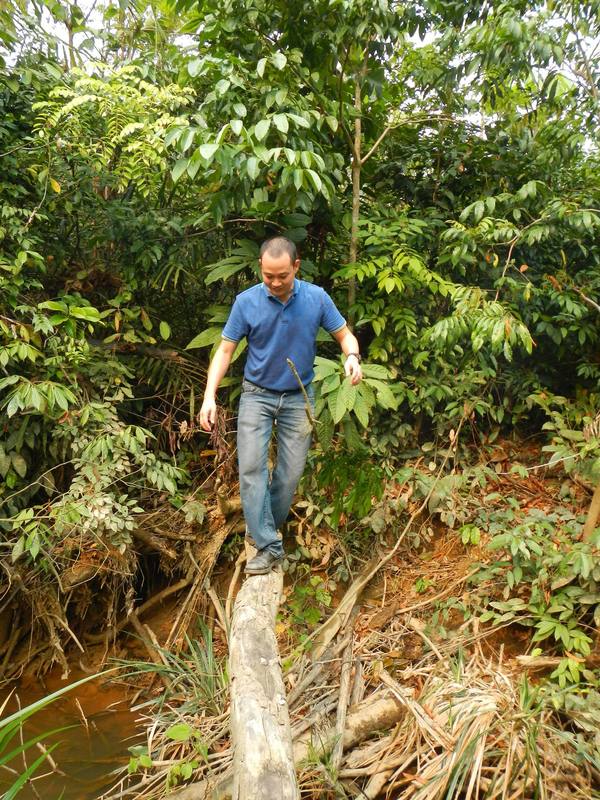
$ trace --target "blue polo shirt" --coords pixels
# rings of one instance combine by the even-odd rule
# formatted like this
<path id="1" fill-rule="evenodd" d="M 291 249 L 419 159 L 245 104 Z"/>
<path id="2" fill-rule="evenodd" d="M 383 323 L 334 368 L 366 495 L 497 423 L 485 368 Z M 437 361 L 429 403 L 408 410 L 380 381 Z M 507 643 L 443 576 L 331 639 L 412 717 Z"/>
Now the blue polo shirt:
<path id="1" fill-rule="evenodd" d="M 288 357 L 295 364 L 303 384 L 307 385 L 313 380 L 316 349 L 316 337 L 320 326 L 330 333 L 340 330 L 347 324 L 330 297 L 322 288 L 295 278 L 292 294 L 286 303 L 271 295 L 264 283 L 257 284 L 237 296 L 222 334 L 223 338 L 236 343 L 246 336 L 248 343 L 248 354 L 244 372 L 246 379 L 264 388 L 276 391 L 298 390 L 298 384 L 287 363 Z"/>

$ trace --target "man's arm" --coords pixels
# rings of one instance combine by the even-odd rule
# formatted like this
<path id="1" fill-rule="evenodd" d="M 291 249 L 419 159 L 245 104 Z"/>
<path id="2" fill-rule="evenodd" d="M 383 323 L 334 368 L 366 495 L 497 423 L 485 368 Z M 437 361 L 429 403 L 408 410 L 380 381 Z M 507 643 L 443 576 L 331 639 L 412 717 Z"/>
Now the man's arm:
<path id="1" fill-rule="evenodd" d="M 343 328 L 331 334 L 341 347 L 343 353 L 347 356 L 344 367 L 346 375 L 350 377 L 352 385 L 358 384 L 362 378 L 362 372 L 358 356 L 359 354 L 359 345 L 357 340 L 348 327 L 344 326 Z"/>
<path id="2" fill-rule="evenodd" d="M 222 339 L 211 361 L 208 372 L 206 386 L 203 403 L 200 412 L 200 423 L 202 428 L 206 431 L 210 431 L 215 421 L 216 413 L 216 393 L 221 381 L 228 369 L 233 355 L 238 343 L 226 339 Z"/>

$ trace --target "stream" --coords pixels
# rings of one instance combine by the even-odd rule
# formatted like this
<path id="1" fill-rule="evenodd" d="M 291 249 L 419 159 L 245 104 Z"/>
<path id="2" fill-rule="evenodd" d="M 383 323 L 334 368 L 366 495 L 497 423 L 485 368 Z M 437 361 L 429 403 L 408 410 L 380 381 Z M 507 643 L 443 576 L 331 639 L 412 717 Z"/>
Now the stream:
<path id="1" fill-rule="evenodd" d="M 57 728 L 69 728 L 44 739 L 46 746 L 60 742 L 52 754 L 58 769 L 65 775 L 51 771 L 47 761 L 43 763 L 35 774 L 32 783 L 24 787 L 16 796 L 25 800 L 95 800 L 116 782 L 115 771 L 127 764 L 129 759 L 128 747 L 142 742 L 143 730 L 135 724 L 135 716 L 129 709 L 126 687 L 106 682 L 105 677 L 90 680 L 40 710 L 25 722 L 23 732 L 24 740 Z M 23 680 L 12 686 L 0 688 L 0 706 L 13 688 L 13 694 L 3 714 L 4 718 L 18 709 L 17 695 L 22 708 L 66 685 L 87 676 L 82 672 L 72 671 L 67 681 L 60 680 L 60 673 L 58 669 L 44 677 L 44 683 L 35 679 Z M 16 778 L 4 768 L 0 768 L 0 794 L 6 791 Z M 31 764 L 41 752 L 35 746 L 28 751 L 27 764 Z M 24 771 L 23 760 L 20 756 L 9 765 L 20 772 Z M 11 748 L 18 745 L 18 738 L 11 743 Z"/>

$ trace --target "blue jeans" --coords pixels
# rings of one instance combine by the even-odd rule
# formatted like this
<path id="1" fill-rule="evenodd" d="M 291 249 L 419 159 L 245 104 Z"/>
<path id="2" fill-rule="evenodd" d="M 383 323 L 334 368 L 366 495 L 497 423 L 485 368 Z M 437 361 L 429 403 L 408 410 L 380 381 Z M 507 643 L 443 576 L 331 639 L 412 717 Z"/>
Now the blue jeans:
<path id="1" fill-rule="evenodd" d="M 248 533 L 254 541 L 258 550 L 268 550 L 277 555 L 283 555 L 283 548 L 277 530 L 286 520 L 295 490 L 303 472 L 311 440 L 312 428 L 307 416 L 304 397 L 301 391 L 285 392 L 274 392 L 257 386 L 244 379 L 239 407 L 237 443 L 241 500 Z M 270 477 L 268 466 L 268 455 L 269 445 L 274 423 L 277 431 L 277 454 L 276 465 Z M 306 390 L 313 406 L 313 389 L 309 386 Z"/>

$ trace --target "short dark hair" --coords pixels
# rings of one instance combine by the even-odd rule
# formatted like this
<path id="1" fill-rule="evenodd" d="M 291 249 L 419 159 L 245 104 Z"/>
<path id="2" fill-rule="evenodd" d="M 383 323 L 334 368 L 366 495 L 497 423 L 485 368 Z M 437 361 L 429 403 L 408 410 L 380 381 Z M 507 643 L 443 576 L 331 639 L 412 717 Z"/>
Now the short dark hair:
<path id="1" fill-rule="evenodd" d="M 289 238 L 282 236 L 276 236 L 268 239 L 260 246 L 259 259 L 266 253 L 276 259 L 286 253 L 289 255 L 292 265 L 298 258 L 296 245 Z"/>

